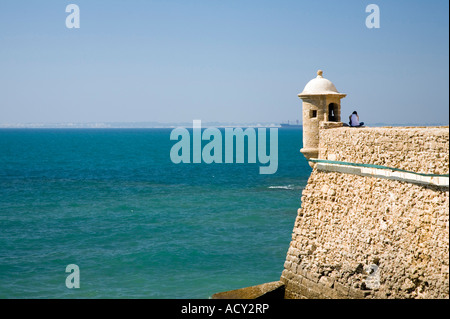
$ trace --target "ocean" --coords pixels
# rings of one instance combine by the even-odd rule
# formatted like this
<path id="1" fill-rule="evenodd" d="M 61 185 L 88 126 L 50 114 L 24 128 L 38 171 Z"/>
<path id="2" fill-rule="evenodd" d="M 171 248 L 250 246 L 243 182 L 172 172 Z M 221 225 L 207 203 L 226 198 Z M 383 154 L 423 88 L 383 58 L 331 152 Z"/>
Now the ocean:
<path id="1" fill-rule="evenodd" d="M 215 293 L 279 280 L 283 267 L 303 189 L 312 170 L 299 151 L 302 145 L 302 130 L 278 129 L 278 171 L 271 175 L 259 175 L 259 164 L 174 164 L 170 158 L 170 150 L 176 142 L 170 140 L 170 129 L 0 129 L 0 298 L 152 298 L 157 299 L 208 298 Z M 66 288 L 66 265 L 78 265 L 80 288 Z"/>

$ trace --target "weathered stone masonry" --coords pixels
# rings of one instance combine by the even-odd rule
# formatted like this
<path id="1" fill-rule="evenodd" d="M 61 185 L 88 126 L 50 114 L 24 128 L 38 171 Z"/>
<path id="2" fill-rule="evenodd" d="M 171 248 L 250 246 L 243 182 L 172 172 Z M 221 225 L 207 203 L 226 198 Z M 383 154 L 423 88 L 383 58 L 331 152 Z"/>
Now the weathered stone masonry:
<path id="1" fill-rule="evenodd" d="M 449 298 L 449 193 L 448 188 L 421 185 L 385 179 L 332 172 L 325 172 L 314 169 L 301 196 L 302 207 L 298 211 L 283 271 L 280 279 L 285 285 L 285 298 Z M 354 128 L 320 129 L 319 159 L 382 165 L 426 174 L 449 174 L 449 127 L 425 128 Z"/>
<path id="2" fill-rule="evenodd" d="M 343 126 L 347 119 L 342 120 L 340 100 L 347 95 L 338 91 L 333 83 L 323 77 L 323 72 L 319 70 L 316 77 L 307 83 L 299 97 L 303 102 L 303 148 L 299 151 L 310 161 L 313 171 L 303 192 L 289 247 L 280 281 L 217 294 L 212 298 L 252 298 L 284 295 L 284 298 L 449 298 L 449 127 L 391 127 L 375 128 L 359 127 L 355 128 Z"/>

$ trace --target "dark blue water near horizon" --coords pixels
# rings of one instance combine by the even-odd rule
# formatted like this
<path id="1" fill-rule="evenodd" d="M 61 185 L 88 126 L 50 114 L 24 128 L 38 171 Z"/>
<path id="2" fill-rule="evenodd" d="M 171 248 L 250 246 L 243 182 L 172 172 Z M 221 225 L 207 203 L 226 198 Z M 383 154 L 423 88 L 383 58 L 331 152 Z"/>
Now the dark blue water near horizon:
<path id="1" fill-rule="evenodd" d="M 170 140 L 170 129 L 4 129 L 0 133 L 0 298 L 208 298 L 214 293 L 278 280 L 281 274 L 303 188 L 312 170 L 300 153 L 302 132 L 296 129 L 278 129 L 279 165 L 274 175 L 259 175 L 259 164 L 174 164 L 170 159 L 170 149 L 176 142 Z M 68 274 L 65 270 L 70 263 L 80 267 L 80 289 L 68 289 L 64 283 Z"/>

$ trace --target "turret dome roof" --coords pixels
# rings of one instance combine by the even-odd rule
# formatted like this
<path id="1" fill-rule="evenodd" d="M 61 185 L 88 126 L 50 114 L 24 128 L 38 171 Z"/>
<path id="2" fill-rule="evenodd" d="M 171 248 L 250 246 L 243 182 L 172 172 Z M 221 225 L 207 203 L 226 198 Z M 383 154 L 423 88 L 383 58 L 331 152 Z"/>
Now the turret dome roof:
<path id="1" fill-rule="evenodd" d="M 329 80 L 323 77 L 323 73 L 320 69 L 317 73 L 317 77 L 309 81 L 304 88 L 303 92 L 298 95 L 308 95 L 329 94 L 340 94 L 337 90 L 334 84 Z"/>

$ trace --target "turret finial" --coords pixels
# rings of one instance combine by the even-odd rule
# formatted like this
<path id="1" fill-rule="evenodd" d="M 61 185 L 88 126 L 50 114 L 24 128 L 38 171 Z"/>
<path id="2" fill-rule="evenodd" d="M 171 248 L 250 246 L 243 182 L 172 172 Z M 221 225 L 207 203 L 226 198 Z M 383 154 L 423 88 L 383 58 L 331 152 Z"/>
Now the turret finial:
<path id="1" fill-rule="evenodd" d="M 318 76 L 322 77 L 323 75 L 323 71 L 322 70 L 318 70 L 317 73 Z"/>

